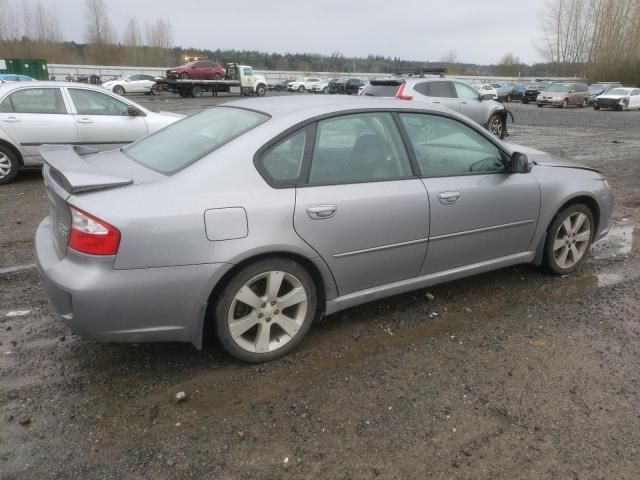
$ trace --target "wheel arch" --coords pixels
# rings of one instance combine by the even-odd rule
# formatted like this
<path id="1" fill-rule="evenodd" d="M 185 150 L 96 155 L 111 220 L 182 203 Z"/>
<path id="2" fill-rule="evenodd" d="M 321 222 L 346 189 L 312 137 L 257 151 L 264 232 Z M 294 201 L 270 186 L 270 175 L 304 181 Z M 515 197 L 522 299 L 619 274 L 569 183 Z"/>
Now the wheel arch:
<path id="1" fill-rule="evenodd" d="M 213 287 L 206 300 L 206 306 L 201 320 L 200 337 L 199 342 L 195 342 L 197 347 L 201 348 L 203 343 L 214 335 L 214 324 L 211 320 L 214 313 L 216 299 L 235 275 L 246 266 L 261 260 L 276 258 L 282 258 L 292 260 L 300 264 L 308 272 L 315 284 L 318 294 L 318 309 L 316 315 L 316 320 L 320 318 L 324 313 L 328 295 L 332 287 L 328 282 L 318 266 L 314 261 L 298 253 L 283 250 L 281 251 L 263 252 L 250 256 L 235 264 L 227 271 Z"/>

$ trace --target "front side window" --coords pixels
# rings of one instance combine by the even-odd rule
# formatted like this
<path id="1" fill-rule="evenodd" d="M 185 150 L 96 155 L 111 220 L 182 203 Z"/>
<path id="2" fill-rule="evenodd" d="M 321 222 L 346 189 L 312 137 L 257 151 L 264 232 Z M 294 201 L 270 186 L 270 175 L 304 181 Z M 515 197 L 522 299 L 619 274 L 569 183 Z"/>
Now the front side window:
<path id="1" fill-rule="evenodd" d="M 239 108 L 219 107 L 214 107 L 175 123 L 126 147 L 123 151 L 130 158 L 147 167 L 164 174 L 172 174 L 185 168 L 225 144 L 268 120 L 268 116 L 264 114 Z"/>
<path id="2" fill-rule="evenodd" d="M 63 98 L 59 88 L 30 88 L 15 92 L 10 95 L 14 113 L 30 113 L 53 114 L 65 114 L 67 113 Z"/>
<path id="3" fill-rule="evenodd" d="M 83 115 L 115 115 L 124 116 L 128 115 L 128 104 L 120 101 L 106 94 L 90 90 L 69 88 L 69 92 L 75 106 L 78 114 Z"/>
<path id="4" fill-rule="evenodd" d="M 281 185 L 291 184 L 300 177 L 303 161 L 307 136 L 307 131 L 303 130 L 292 135 L 269 149 L 260 159 L 261 167 L 272 180 Z"/>
<path id="5" fill-rule="evenodd" d="M 342 116 L 321 121 L 317 123 L 316 137 L 309 179 L 310 184 L 343 183 L 404 178 L 412 175 L 410 164 L 399 133 L 390 114 L 377 112 Z"/>
<path id="6" fill-rule="evenodd" d="M 401 113 L 400 117 L 416 157 L 421 175 L 428 177 L 462 175 L 482 173 L 497 173 L 506 172 L 499 149 L 489 140 L 471 128 L 458 121 L 435 115 L 407 113 Z"/>
<path id="7" fill-rule="evenodd" d="M 474 100 L 479 100 L 479 93 L 471 87 L 462 83 L 454 82 L 454 85 L 456 92 L 458 98 Z"/>

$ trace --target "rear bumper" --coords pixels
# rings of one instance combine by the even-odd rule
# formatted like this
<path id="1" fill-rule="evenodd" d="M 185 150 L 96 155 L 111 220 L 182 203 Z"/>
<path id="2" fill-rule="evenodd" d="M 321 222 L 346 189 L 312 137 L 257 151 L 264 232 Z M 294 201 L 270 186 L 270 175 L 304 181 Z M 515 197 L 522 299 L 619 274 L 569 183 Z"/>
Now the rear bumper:
<path id="1" fill-rule="evenodd" d="M 80 336 L 100 342 L 154 342 L 169 341 L 192 342 L 198 349 L 202 342 L 202 324 L 209 294 L 223 275 L 231 268 L 230 264 L 206 264 L 142 269 L 114 270 L 114 257 L 100 258 L 87 256 L 70 251 L 60 260 L 54 248 L 48 217 L 38 227 L 35 241 L 37 266 L 41 281 L 56 312 Z"/>

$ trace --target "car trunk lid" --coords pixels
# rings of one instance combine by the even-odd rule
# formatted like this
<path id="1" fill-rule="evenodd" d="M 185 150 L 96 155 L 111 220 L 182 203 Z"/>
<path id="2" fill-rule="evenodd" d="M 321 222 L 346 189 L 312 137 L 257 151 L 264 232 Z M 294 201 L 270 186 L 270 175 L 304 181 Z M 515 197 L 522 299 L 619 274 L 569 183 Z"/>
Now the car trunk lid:
<path id="1" fill-rule="evenodd" d="M 71 226 L 71 213 L 67 202 L 71 196 L 106 189 L 116 188 L 139 183 L 146 183 L 166 177 L 136 163 L 118 151 L 99 153 L 92 149 L 79 146 L 42 145 L 40 152 L 45 162 L 43 171 L 49 207 L 49 217 L 55 250 L 60 258 L 65 257 Z"/>

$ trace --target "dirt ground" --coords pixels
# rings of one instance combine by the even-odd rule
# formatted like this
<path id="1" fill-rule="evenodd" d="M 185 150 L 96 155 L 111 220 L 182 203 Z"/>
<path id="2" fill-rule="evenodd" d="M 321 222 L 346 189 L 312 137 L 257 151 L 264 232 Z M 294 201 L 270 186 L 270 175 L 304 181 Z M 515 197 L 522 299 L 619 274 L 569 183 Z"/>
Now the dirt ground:
<path id="1" fill-rule="evenodd" d="M 607 238 L 593 246 L 589 260 L 577 274 L 564 278 L 548 276 L 530 266 L 511 268 L 427 289 L 406 294 L 332 315 L 316 325 L 298 350 L 279 361 L 257 367 L 238 363 L 211 346 L 200 352 L 183 344 L 99 345 L 81 340 L 50 312 L 33 264 L 33 237 L 37 223 L 48 213 L 40 172 L 24 172 L 15 183 L 0 188 L 0 479 L 411 479 L 639 479 L 640 471 L 640 112 L 539 109 L 532 105 L 511 104 L 516 120 L 508 140 L 548 151 L 602 169 L 616 193 L 615 227 Z M 139 97 L 146 105 L 188 113 L 224 100 L 220 98 L 181 99 Z M 177 392 L 186 392 L 186 401 L 175 401 Z"/>

